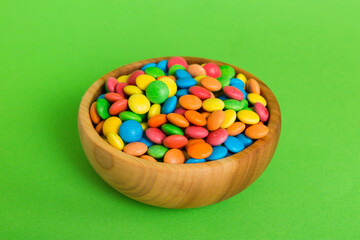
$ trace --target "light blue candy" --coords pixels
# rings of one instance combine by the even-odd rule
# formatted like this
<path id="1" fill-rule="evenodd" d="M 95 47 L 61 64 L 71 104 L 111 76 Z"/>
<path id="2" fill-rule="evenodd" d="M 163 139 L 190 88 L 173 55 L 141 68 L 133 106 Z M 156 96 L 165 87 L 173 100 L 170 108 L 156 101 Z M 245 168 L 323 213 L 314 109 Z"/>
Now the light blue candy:
<path id="1" fill-rule="evenodd" d="M 185 163 L 187 164 L 194 163 L 199 163 L 206 162 L 205 159 L 197 159 L 192 158 L 188 159 Z"/>
<path id="2" fill-rule="evenodd" d="M 146 144 L 147 147 L 149 147 L 153 145 L 154 143 L 149 140 L 146 136 L 147 135 L 143 135 L 139 142 L 141 142 L 145 144 Z"/>
<path id="3" fill-rule="evenodd" d="M 253 142 L 254 141 L 250 138 L 246 136 L 242 133 L 236 136 L 236 137 L 242 141 L 245 146 L 246 147 L 250 146 Z"/>
<path id="4" fill-rule="evenodd" d="M 219 99 L 223 101 L 229 99 L 226 95 L 221 95 L 217 97 Z"/>
<path id="5" fill-rule="evenodd" d="M 180 98 L 181 96 L 188 95 L 189 94 L 189 90 L 187 89 L 181 89 L 177 91 L 175 95 L 176 97 Z"/>
<path id="6" fill-rule="evenodd" d="M 245 148 L 245 146 L 243 142 L 239 139 L 235 137 L 231 136 L 230 135 L 224 143 L 225 146 L 230 152 L 235 153 L 239 152 Z"/>
<path id="7" fill-rule="evenodd" d="M 146 69 L 146 68 L 151 67 L 156 67 L 156 64 L 154 63 L 149 63 L 145 65 L 140 69 L 143 71 L 147 70 Z"/>
<path id="8" fill-rule="evenodd" d="M 181 78 L 192 78 L 192 77 L 186 70 L 182 69 L 179 69 L 175 71 L 175 74 L 176 78 L 180 79 Z"/>
<path id="9" fill-rule="evenodd" d="M 143 130 L 139 122 L 138 122 L 134 120 L 127 120 L 122 123 L 119 129 L 119 134 L 123 141 L 129 143 L 133 142 L 137 142 L 141 139 L 143 134 Z"/>
<path id="10" fill-rule="evenodd" d="M 223 158 L 227 155 L 228 151 L 226 147 L 222 146 L 215 146 L 214 148 L 213 146 L 213 151 L 211 155 L 207 158 L 205 159 L 209 161 L 213 160 L 217 160 Z"/>
<path id="11" fill-rule="evenodd" d="M 157 67 L 166 73 L 168 72 L 167 63 L 168 65 L 168 60 L 163 60 L 159 62 L 156 66 Z"/>
<path id="12" fill-rule="evenodd" d="M 105 94 L 101 94 L 97 99 L 102 99 L 100 98 L 105 99 Z"/>
<path id="13" fill-rule="evenodd" d="M 241 80 L 237 78 L 231 78 L 230 81 L 230 85 L 232 86 L 237 85 L 237 89 L 239 87 L 242 89 L 246 88 L 245 87 L 245 83 Z"/>
<path id="14" fill-rule="evenodd" d="M 175 96 L 171 96 L 173 97 L 168 98 L 164 103 L 161 109 L 162 114 L 167 114 L 171 113 L 175 110 L 177 103 L 177 97 Z"/>
<path id="15" fill-rule="evenodd" d="M 244 95 L 244 99 L 248 99 L 247 98 L 248 93 L 244 90 L 246 89 L 240 89 Z M 238 89 L 239 89 L 239 88 L 238 87 Z"/>
<path id="16" fill-rule="evenodd" d="M 191 78 L 181 78 L 177 80 L 176 83 L 179 88 L 189 88 L 196 85 L 197 83 L 197 81 L 195 79 Z"/>

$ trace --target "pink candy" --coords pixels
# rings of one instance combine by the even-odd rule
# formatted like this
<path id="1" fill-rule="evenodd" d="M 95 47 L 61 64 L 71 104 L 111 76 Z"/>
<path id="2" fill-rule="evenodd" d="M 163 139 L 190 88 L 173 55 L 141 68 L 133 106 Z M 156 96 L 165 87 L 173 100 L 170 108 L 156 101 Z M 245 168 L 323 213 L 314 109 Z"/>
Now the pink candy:
<path id="1" fill-rule="evenodd" d="M 257 113 L 260 118 L 260 119 L 262 122 L 266 122 L 268 120 L 269 116 L 268 110 L 266 108 L 262 103 L 258 102 L 257 101 L 254 105 L 254 109 L 256 113 Z"/>
<path id="2" fill-rule="evenodd" d="M 118 83 L 117 79 L 113 77 L 111 77 L 107 79 L 106 82 L 106 86 L 108 90 L 108 92 L 115 92 L 116 86 Z"/>
<path id="3" fill-rule="evenodd" d="M 136 85 L 136 78 L 141 75 L 145 74 L 144 71 L 140 70 L 137 70 L 133 72 L 129 77 L 127 81 L 128 84 L 131 85 Z"/>
<path id="4" fill-rule="evenodd" d="M 181 108 L 176 108 L 174 111 L 174 113 L 178 113 L 179 114 L 184 115 L 187 110 L 183 108 L 179 107 Z"/>
<path id="5" fill-rule="evenodd" d="M 193 138 L 204 138 L 208 136 L 209 134 L 208 130 L 206 128 L 198 126 L 190 126 L 185 129 L 185 133 L 188 137 Z"/>
<path id="6" fill-rule="evenodd" d="M 190 93 L 198 97 L 203 100 L 206 99 L 211 98 L 212 96 L 210 91 L 203 87 L 199 86 L 192 86 L 194 87 L 190 87 L 189 90 Z"/>
<path id="7" fill-rule="evenodd" d="M 242 91 L 235 87 L 231 86 L 227 86 L 223 88 L 223 92 L 226 93 L 224 94 L 230 98 L 237 100 L 243 100 L 244 98 L 244 93 L 243 95 Z"/>
<path id="8" fill-rule="evenodd" d="M 126 96 L 125 92 L 124 91 L 125 86 L 129 85 L 128 84 L 123 82 L 121 82 L 117 84 L 116 87 L 115 92 L 119 94 L 124 97 Z"/>
<path id="9" fill-rule="evenodd" d="M 209 134 L 206 140 L 206 142 L 212 146 L 216 146 L 221 144 L 225 142 L 225 141 L 228 137 L 228 131 L 224 129 L 219 129 L 214 131 Z"/>
<path id="10" fill-rule="evenodd" d="M 160 129 L 156 128 L 148 128 L 145 132 L 146 135 L 149 140 L 157 144 L 162 144 L 163 140 L 167 137 L 166 136 Z"/>
<path id="11" fill-rule="evenodd" d="M 208 63 L 203 66 L 204 70 L 205 68 L 206 74 L 206 75 L 214 78 L 217 78 L 221 76 L 221 71 L 218 65 L 213 63 Z"/>
<path id="12" fill-rule="evenodd" d="M 181 57 L 171 57 L 173 58 L 169 59 L 168 64 L 169 65 L 167 65 L 169 69 L 174 65 L 181 65 L 185 67 L 186 69 L 188 66 L 188 65 L 185 59 Z"/>

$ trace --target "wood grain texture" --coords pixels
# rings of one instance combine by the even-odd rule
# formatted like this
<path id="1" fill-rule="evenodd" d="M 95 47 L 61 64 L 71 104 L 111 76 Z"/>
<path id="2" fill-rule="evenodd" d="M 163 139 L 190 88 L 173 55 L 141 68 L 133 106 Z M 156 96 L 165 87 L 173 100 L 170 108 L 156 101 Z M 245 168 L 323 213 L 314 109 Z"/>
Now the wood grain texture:
<path id="1" fill-rule="evenodd" d="M 97 173 L 111 186 L 123 194 L 138 201 L 155 206 L 169 208 L 192 208 L 204 206 L 220 202 L 237 194 L 253 183 L 264 171 L 273 157 L 280 136 L 281 124 L 281 117 L 279 105 L 272 91 L 261 81 L 253 75 L 233 65 L 209 59 L 193 57 L 184 57 L 189 64 L 196 63 L 200 64 L 210 62 L 220 65 L 231 65 L 237 73 L 242 73 L 248 78 L 255 78 L 261 86 L 261 93 L 268 102 L 268 109 L 270 116 L 268 124 L 269 134 L 265 137 L 256 141 L 250 146 L 239 153 L 223 159 L 204 163 L 175 165 L 149 161 L 128 155 L 116 149 L 103 140 L 94 129 L 89 116 L 89 109 L 92 102 L 103 92 L 105 80 L 109 77 L 118 77 L 124 74 L 128 74 L 148 63 L 167 59 L 171 57 L 161 57 L 134 62 L 114 70 L 97 80 L 87 91 L 81 100 L 78 117 L 79 134 L 84 151 L 90 163 Z"/>

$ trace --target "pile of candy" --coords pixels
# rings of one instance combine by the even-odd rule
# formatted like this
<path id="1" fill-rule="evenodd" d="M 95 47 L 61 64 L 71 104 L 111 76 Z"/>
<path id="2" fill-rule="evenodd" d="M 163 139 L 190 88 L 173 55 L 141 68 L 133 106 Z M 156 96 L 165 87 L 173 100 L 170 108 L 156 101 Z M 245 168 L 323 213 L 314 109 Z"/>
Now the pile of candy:
<path id="1" fill-rule="evenodd" d="M 248 79 L 241 73 L 237 74 L 231 66 L 219 66 L 213 63 L 197 64 L 188 65 L 185 59 L 181 57 L 173 57 L 173 58 L 155 63 L 149 63 L 130 74 L 121 76 L 117 79 L 112 77 L 106 80 L 105 86 L 106 94 L 102 94 L 90 107 L 90 116 L 96 130 L 109 143 L 116 148 L 128 154 L 152 161 L 161 161 L 174 164 L 191 163 L 198 163 L 220 159 L 241 151 L 255 140 L 267 136 L 269 129 L 265 124 L 270 116 L 266 108 L 267 102 L 260 94 L 260 87 L 257 81 L 253 79 Z"/>

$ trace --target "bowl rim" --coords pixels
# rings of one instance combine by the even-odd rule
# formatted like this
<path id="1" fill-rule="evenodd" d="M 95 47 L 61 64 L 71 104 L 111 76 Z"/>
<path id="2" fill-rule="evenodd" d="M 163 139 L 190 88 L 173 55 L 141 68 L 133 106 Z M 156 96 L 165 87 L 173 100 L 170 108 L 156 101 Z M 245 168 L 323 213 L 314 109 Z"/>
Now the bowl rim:
<path id="1" fill-rule="evenodd" d="M 268 121 L 269 133 L 263 138 L 257 140 L 252 144 L 241 151 L 232 155 L 221 159 L 194 164 L 171 164 L 160 162 L 155 162 L 129 155 L 115 148 L 105 141 L 96 131 L 90 118 L 89 109 L 94 100 L 94 95 L 100 88 L 104 87 L 105 80 L 112 76 L 116 78 L 121 75 L 128 74 L 133 71 L 141 69 L 139 68 L 148 63 L 171 59 L 172 55 L 167 57 L 159 57 L 141 60 L 124 65 L 111 71 L 97 80 L 87 89 L 80 102 L 78 117 L 78 128 L 82 128 L 91 141 L 108 153 L 112 155 L 115 163 L 119 159 L 126 161 L 133 161 L 142 165 L 147 165 L 150 167 L 161 167 L 181 169 L 197 169 L 200 167 L 211 167 L 220 163 L 223 164 L 230 164 L 234 161 L 240 161 L 253 152 L 255 152 L 266 146 L 276 135 L 280 135 L 281 119 L 280 107 L 275 96 L 268 86 L 258 78 L 252 74 L 236 66 L 220 61 L 211 59 L 186 56 L 181 56 L 189 62 L 196 61 L 206 63 L 211 62 L 220 65 L 228 65 L 234 68 L 237 74 L 241 73 L 244 74 L 247 79 L 253 78 L 260 84 L 261 94 L 267 101 L 267 107 L 270 116 Z"/>

